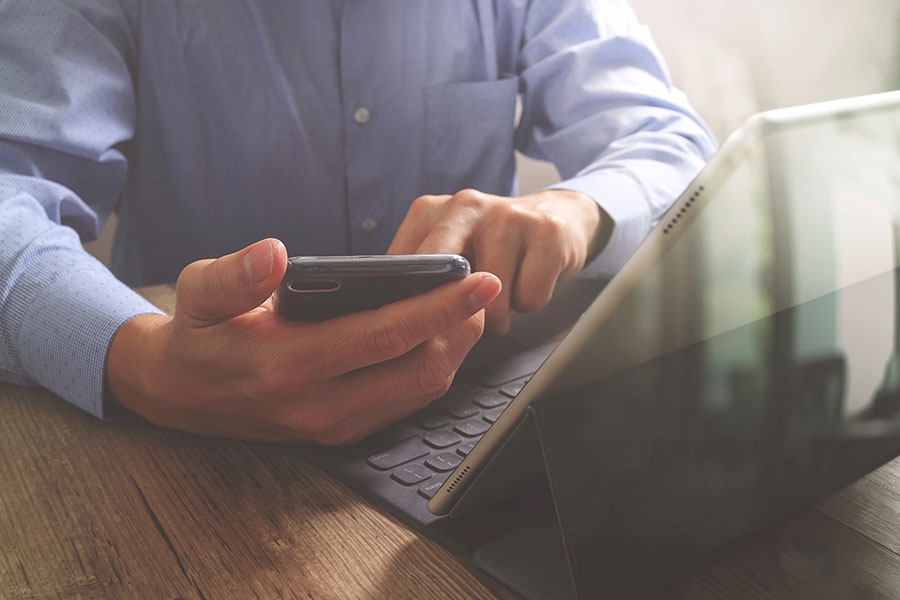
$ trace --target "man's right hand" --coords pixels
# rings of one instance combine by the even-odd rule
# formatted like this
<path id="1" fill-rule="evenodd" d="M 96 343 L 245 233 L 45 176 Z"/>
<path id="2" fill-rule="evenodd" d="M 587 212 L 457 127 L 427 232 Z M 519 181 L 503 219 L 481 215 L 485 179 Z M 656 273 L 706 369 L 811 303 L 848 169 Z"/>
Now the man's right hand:
<path id="1" fill-rule="evenodd" d="M 280 441 L 303 440 L 332 445 L 353 442 L 423 407 L 446 392 L 462 360 L 484 331 L 484 309 L 500 292 L 500 280 L 488 273 L 477 273 L 424 294 L 382 307 L 317 323 L 286 322 L 275 312 L 271 298 L 286 270 L 287 256 L 283 243 L 271 238 L 216 260 L 201 260 L 187 266 L 178 278 L 175 316 L 140 315 L 124 324 L 112 341 L 107 363 L 107 382 L 118 403 L 160 425 L 213 436 Z"/>

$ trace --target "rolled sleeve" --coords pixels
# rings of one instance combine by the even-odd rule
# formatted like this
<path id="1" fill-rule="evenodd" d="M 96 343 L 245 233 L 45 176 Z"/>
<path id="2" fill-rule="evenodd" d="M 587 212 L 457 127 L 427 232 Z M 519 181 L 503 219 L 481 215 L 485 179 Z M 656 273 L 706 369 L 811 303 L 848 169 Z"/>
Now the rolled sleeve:
<path id="1" fill-rule="evenodd" d="M 612 235 L 601 254 L 585 268 L 586 272 L 610 276 L 620 269 L 669 207 L 701 169 L 717 147 L 713 136 L 690 106 L 684 94 L 672 85 L 666 66 L 646 27 L 641 26 L 625 1 L 592 2 L 588 0 L 571 0 L 560 5 L 546 0 L 535 0 L 529 11 L 519 69 L 523 91 L 523 111 L 517 135 L 517 147 L 528 156 L 553 162 L 565 180 L 546 189 L 566 189 L 582 192 L 595 200 L 613 223 Z"/>

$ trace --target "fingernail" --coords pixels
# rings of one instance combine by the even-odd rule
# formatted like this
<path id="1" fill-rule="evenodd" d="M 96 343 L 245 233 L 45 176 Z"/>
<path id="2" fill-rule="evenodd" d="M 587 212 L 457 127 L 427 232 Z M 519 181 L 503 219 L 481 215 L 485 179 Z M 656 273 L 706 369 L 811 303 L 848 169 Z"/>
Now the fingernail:
<path id="1" fill-rule="evenodd" d="M 248 280 L 253 284 L 258 284 L 265 280 L 271 275 L 273 267 L 273 251 L 271 242 L 268 240 L 263 240 L 255 245 L 244 257 L 244 265 Z"/>
<path id="2" fill-rule="evenodd" d="M 469 294 L 469 306 L 473 313 L 487 306 L 499 293 L 498 285 L 492 277 L 486 276 L 482 276 L 481 280 Z"/>

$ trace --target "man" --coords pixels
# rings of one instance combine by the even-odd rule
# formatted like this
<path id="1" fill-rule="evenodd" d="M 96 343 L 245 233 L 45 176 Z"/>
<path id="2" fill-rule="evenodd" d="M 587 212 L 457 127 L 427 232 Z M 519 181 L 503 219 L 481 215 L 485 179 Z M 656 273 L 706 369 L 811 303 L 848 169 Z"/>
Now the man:
<path id="1" fill-rule="evenodd" d="M 618 269 L 714 149 L 712 138 L 669 79 L 660 55 L 623 0 L 169 0 L 6 0 L 0 3 L 0 367 L 3 381 L 43 386 L 102 418 L 117 402 L 159 424 L 209 435 L 332 443 L 352 441 L 423 406 L 446 390 L 461 361 L 483 331 L 504 334 L 511 310 L 535 310 L 547 303 L 556 282 L 583 269 L 609 273 Z M 463 252 L 482 273 L 381 309 L 314 324 L 285 323 L 273 314 L 269 299 L 286 269 L 287 247 L 293 255 L 440 252 Z M 539 193 L 516 198 L 513 148 L 555 163 L 565 181 Z M 113 210 L 120 218 L 110 273 L 82 250 L 79 238 L 92 239 Z M 175 316 L 165 317 L 126 287 L 177 280 Z M 523 108 L 515 126 L 517 95 Z"/>

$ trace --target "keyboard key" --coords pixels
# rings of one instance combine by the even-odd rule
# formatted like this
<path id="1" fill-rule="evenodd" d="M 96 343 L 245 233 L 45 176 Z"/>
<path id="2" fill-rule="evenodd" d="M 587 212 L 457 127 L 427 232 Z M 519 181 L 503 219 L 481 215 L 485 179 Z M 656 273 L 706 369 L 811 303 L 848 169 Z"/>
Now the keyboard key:
<path id="1" fill-rule="evenodd" d="M 506 385 L 500 388 L 500 393 L 511 398 L 516 397 L 521 391 L 527 382 L 528 382 L 529 378 L 525 378 Z"/>
<path id="2" fill-rule="evenodd" d="M 508 398 L 491 391 L 484 390 L 471 399 L 474 403 L 483 408 L 493 408 L 500 405 L 504 405 L 509 402 Z"/>
<path id="3" fill-rule="evenodd" d="M 470 442 L 460 446 L 455 449 L 457 453 L 464 457 L 468 455 L 476 444 L 476 442 Z"/>
<path id="4" fill-rule="evenodd" d="M 454 428 L 455 431 L 467 437 L 474 437 L 482 434 L 490 428 L 491 425 L 480 419 L 471 419 L 458 423 Z"/>
<path id="5" fill-rule="evenodd" d="M 451 423 L 451 420 L 446 416 L 442 414 L 434 414 L 421 417 L 417 422 L 420 427 L 429 430 L 437 429 L 445 426 Z"/>
<path id="6" fill-rule="evenodd" d="M 489 423 L 494 423 L 500 416 L 505 409 L 505 407 L 501 407 L 484 412 L 482 416 L 483 419 Z"/>
<path id="7" fill-rule="evenodd" d="M 379 470 L 388 470 L 407 462 L 426 456 L 430 453 L 430 449 L 422 443 L 420 438 L 414 438 L 394 447 L 377 454 L 370 456 L 367 460 L 367 464 Z"/>
<path id="8" fill-rule="evenodd" d="M 440 449 L 446 448 L 460 442 L 461 438 L 457 435 L 449 431 L 438 431 L 427 434 L 424 438 L 425 442 L 435 448 Z"/>
<path id="9" fill-rule="evenodd" d="M 466 398 L 455 402 L 447 406 L 447 412 L 456 419 L 462 419 L 474 416 L 474 415 L 478 414 L 479 410 L 470 400 Z"/>
<path id="10" fill-rule="evenodd" d="M 438 478 L 427 483 L 419 488 L 418 493 L 422 496 L 427 499 L 431 499 L 439 490 L 442 486 L 445 480 L 442 478 Z"/>
<path id="11" fill-rule="evenodd" d="M 424 462 L 428 467 L 439 472 L 446 472 L 454 469 L 459 465 L 463 458 L 454 452 L 443 452 L 430 457 Z"/>
<path id="12" fill-rule="evenodd" d="M 421 465 L 417 464 L 412 464 L 401 467 L 393 472 L 391 476 L 395 481 L 407 486 L 416 484 L 427 480 L 434 476 L 432 472 Z"/>

